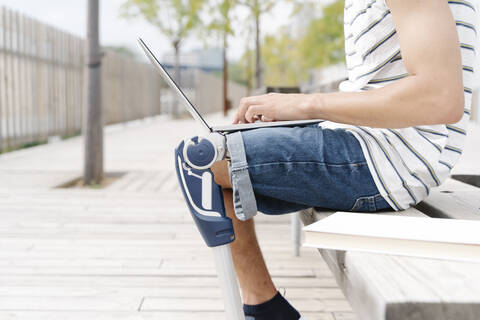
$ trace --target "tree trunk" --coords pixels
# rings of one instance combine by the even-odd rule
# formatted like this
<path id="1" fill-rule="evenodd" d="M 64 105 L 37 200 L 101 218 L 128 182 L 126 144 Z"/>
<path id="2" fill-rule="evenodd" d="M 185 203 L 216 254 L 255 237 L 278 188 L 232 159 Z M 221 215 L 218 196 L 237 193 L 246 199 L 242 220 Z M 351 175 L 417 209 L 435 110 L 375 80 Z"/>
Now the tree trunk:
<path id="1" fill-rule="evenodd" d="M 258 6 L 258 0 L 256 0 L 257 12 L 255 12 L 255 35 L 256 49 L 255 47 L 256 53 L 256 69 L 255 73 L 256 77 L 256 88 L 261 88 L 263 85 L 263 74 L 261 58 L 261 54 L 260 33 L 260 12 Z"/>
<path id="2" fill-rule="evenodd" d="M 175 41 L 173 45 L 174 47 L 174 78 L 176 83 L 180 88 L 181 86 L 181 80 L 180 59 L 180 48 L 179 41 Z M 173 95 L 172 106 L 172 115 L 175 117 L 179 115 L 179 111 L 178 100 L 176 96 L 177 95 Z"/>
<path id="3" fill-rule="evenodd" d="M 88 185 L 100 183 L 103 177 L 103 123 L 101 93 L 101 63 L 102 55 L 99 40 L 99 0 L 88 0 L 87 37 L 86 55 L 87 59 L 86 74 L 86 104 L 84 110 L 84 124 L 83 128 L 84 140 L 84 184 Z"/>
<path id="4" fill-rule="evenodd" d="M 227 34 L 225 31 L 223 42 L 224 40 L 223 49 L 223 108 L 224 116 L 227 116 L 228 111 L 229 107 L 228 94 L 228 70 L 227 49 Z"/>
<path id="5" fill-rule="evenodd" d="M 247 96 L 250 96 L 252 91 L 253 74 L 252 69 L 252 60 L 250 46 L 250 36 L 251 34 L 249 30 L 248 36 L 249 34 L 248 39 L 246 45 L 247 50 L 246 53 L 246 80 L 247 92 Z"/>

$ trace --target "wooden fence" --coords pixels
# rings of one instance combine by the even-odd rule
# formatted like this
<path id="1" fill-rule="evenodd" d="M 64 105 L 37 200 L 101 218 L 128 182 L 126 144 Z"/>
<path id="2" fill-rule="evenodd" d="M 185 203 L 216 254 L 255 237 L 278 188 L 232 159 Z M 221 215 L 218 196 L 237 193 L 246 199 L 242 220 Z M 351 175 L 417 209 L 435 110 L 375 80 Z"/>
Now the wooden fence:
<path id="1" fill-rule="evenodd" d="M 84 40 L 8 9 L 1 8 L 0 16 L 0 153 L 27 145 L 45 141 L 51 136 L 70 136 L 81 132 L 84 95 Z M 105 123 L 110 124 L 128 121 L 155 115 L 160 113 L 160 92 L 161 80 L 154 70 L 148 65 L 107 50 L 103 62 L 103 102 Z"/>

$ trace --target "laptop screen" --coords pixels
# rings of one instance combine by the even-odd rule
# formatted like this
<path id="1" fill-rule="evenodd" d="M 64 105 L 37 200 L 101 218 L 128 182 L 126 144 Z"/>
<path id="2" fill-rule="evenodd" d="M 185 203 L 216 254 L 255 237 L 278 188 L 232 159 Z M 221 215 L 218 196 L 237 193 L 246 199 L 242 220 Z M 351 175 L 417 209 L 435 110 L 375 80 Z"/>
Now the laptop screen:
<path id="1" fill-rule="evenodd" d="M 172 78 L 158 60 L 143 40 L 140 37 L 138 40 L 142 48 L 153 65 L 157 67 L 162 77 L 167 83 L 174 91 L 183 103 L 192 116 L 204 126 L 207 131 L 212 132 L 212 128 L 208 124 L 189 100 L 184 93 L 178 86 Z"/>

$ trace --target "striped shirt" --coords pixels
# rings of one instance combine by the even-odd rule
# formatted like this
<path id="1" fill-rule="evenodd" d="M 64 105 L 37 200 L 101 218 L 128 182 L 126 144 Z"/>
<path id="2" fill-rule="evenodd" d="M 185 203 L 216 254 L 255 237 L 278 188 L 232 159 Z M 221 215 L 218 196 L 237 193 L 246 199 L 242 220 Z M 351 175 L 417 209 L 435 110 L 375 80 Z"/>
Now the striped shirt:
<path id="1" fill-rule="evenodd" d="M 461 49 L 465 102 L 463 118 L 457 124 L 447 125 L 420 126 L 398 129 L 384 129 L 328 123 L 321 126 L 332 127 L 344 127 L 351 131 L 359 141 L 375 182 L 381 194 L 395 210 L 402 210 L 416 204 L 426 198 L 432 187 L 438 186 L 450 175 L 450 171 L 460 158 L 466 134 L 472 100 L 472 88 L 474 80 L 475 46 L 476 40 L 476 0 L 462 1 L 448 1 L 456 23 Z M 408 74 L 401 56 L 399 40 L 391 13 L 384 0 L 346 0 L 344 21 L 346 61 L 348 72 L 348 79 L 340 84 L 340 91 L 359 91 L 379 88 L 407 76 Z"/>

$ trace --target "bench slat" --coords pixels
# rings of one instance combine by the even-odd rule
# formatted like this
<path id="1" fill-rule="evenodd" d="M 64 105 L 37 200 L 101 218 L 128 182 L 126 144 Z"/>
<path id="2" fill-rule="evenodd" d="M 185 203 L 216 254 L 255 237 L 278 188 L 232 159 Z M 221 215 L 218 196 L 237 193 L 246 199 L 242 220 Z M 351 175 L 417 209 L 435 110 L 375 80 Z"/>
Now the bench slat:
<path id="1" fill-rule="evenodd" d="M 480 220 L 480 188 L 476 190 L 472 191 L 445 191 L 433 190 L 427 199 L 418 205 L 417 208 L 424 212 L 428 212 L 428 215 L 434 217 L 473 220 Z"/>

